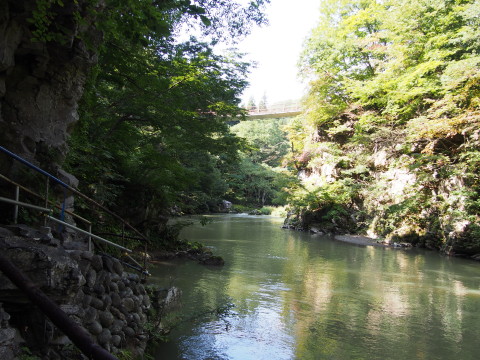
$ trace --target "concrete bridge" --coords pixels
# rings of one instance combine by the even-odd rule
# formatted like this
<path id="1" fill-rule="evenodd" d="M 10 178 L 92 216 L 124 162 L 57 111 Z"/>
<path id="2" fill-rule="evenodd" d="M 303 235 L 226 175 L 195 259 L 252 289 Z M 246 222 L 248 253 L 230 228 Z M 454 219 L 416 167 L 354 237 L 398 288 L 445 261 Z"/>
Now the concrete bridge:
<path id="1" fill-rule="evenodd" d="M 261 119 L 274 118 L 293 117 L 299 115 L 302 111 L 299 100 L 295 102 L 291 103 L 276 104 L 270 107 L 262 109 L 260 108 L 248 110 L 247 120 Z"/>

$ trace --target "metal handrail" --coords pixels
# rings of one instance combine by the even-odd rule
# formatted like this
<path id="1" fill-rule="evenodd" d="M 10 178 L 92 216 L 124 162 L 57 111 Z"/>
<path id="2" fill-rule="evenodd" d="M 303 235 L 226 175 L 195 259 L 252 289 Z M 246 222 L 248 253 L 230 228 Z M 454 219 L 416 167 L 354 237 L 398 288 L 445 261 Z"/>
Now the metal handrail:
<path id="1" fill-rule="evenodd" d="M 135 240 L 143 240 L 145 245 L 143 273 L 148 274 L 146 270 L 146 254 L 147 238 L 139 231 L 118 215 L 82 193 L 78 190 L 69 185 L 42 169 L 38 167 L 0 145 L 0 151 L 6 154 L 30 168 L 52 180 L 73 194 L 78 196 L 84 199 L 88 202 L 121 222 L 123 226 L 126 226 L 141 238 Z M 90 249 L 90 238 L 94 238 L 100 241 L 107 243 L 112 246 L 116 247 L 128 252 L 132 252 L 133 251 L 96 235 L 91 232 L 91 222 L 77 215 L 65 210 L 65 200 L 62 209 L 62 217 L 64 212 L 76 217 L 83 221 L 89 225 L 89 231 L 86 231 L 63 221 L 55 218 L 49 215 L 45 217 L 49 219 L 74 230 L 89 236 L 89 251 Z M 19 206 L 30 207 L 30 208 L 51 214 L 51 210 L 47 208 L 29 204 L 18 201 L 18 194 L 15 200 L 0 197 L 0 201 L 11 203 L 17 207 Z M 42 197 L 34 192 L 16 183 L 4 176 L 0 174 L 0 177 L 14 184 L 18 190 L 20 187 L 37 197 Z M 46 206 L 50 202 L 48 199 L 48 179 L 47 182 L 47 194 L 45 198 Z"/>
<path id="2" fill-rule="evenodd" d="M 86 231 L 68 223 L 55 218 L 47 214 L 47 218 L 51 220 L 74 230 L 83 234 L 91 237 L 95 239 L 103 242 L 120 249 L 128 252 L 132 252 L 132 250 L 105 239 L 90 232 Z"/>
<path id="3" fill-rule="evenodd" d="M 0 173 L 0 178 L 19 188 L 28 193 L 40 199 L 44 199 L 44 197 L 25 187 L 12 180 L 5 176 L 1 174 Z M 88 225 L 92 225 L 90 221 L 75 213 L 67 210 L 65 210 L 65 213 L 79 220 Z M 61 207 L 50 200 L 48 200 L 48 204 L 49 203 L 58 209 L 61 209 Z M 137 240 L 140 238 L 134 238 Z"/>
<path id="4" fill-rule="evenodd" d="M 67 189 L 71 188 L 71 187 L 59 179 L 40 168 L 32 164 L 26 160 L 12 152 L 2 146 L 0 146 L 0 150 L 16 160 L 31 168 L 36 171 L 53 180 Z"/>
<path id="5" fill-rule="evenodd" d="M 3 197 L 0 197 L 0 201 L 29 208 L 43 212 L 47 213 L 51 213 L 53 211 L 50 209 L 46 208 L 30 204 L 18 201 Z"/>
<path id="6" fill-rule="evenodd" d="M 78 190 L 67 184 L 62 181 L 54 176 L 34 165 L 17 155 L 11 152 L 2 146 L 0 146 L 0 150 L 10 156 L 26 165 L 36 171 L 46 176 L 74 194 L 81 197 L 102 210 L 115 218 L 125 225 L 131 230 L 141 237 L 143 240 L 147 241 L 148 239 L 139 231 L 131 225 L 121 217 L 107 208 L 82 193 Z"/>

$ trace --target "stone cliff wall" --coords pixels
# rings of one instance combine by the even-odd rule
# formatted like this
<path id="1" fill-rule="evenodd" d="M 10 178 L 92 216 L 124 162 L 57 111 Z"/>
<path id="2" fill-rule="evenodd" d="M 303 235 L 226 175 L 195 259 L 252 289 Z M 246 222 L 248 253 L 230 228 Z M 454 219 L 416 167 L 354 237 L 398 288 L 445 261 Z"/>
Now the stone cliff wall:
<path id="1" fill-rule="evenodd" d="M 314 149 L 299 176 L 304 186 L 311 191 L 317 191 L 316 200 L 309 206 L 297 207 L 290 214 L 285 223 L 285 227 L 327 234 L 359 233 L 390 242 L 407 242 L 415 245 L 439 250 L 450 255 L 464 256 L 480 260 L 480 236 L 478 230 L 478 215 L 472 211 L 473 196 L 475 180 L 467 184 L 466 165 L 461 166 L 452 161 L 446 160 L 448 155 L 454 159 L 466 149 L 466 144 L 462 148 L 456 141 L 447 142 L 451 148 L 438 153 L 431 154 L 423 150 L 424 144 L 408 142 L 400 129 L 393 129 L 382 138 L 378 138 L 378 143 L 368 144 L 343 145 L 328 138 L 319 138 L 310 146 Z M 465 143 L 476 141 L 479 137 L 479 130 L 466 135 Z M 435 160 L 428 162 L 429 157 Z"/>
<path id="2" fill-rule="evenodd" d="M 35 24 L 31 24 L 32 12 L 36 7 L 36 1 L 0 0 L 0 144 L 27 159 L 50 169 L 52 162 L 61 161 L 66 153 L 66 139 L 72 126 L 78 118 L 77 110 L 78 102 L 82 95 L 89 70 L 96 61 L 95 45 L 99 43 L 101 34 L 93 28 L 93 19 L 89 17 L 87 10 L 88 0 L 64 1 L 64 5 L 51 8 L 54 15 L 52 22 L 56 27 L 62 29 L 63 41 L 32 41 Z M 0 160 L 0 170 L 4 173 L 9 171 L 11 166 L 10 160 Z M 75 15 L 81 15 L 83 20 L 81 24 L 74 19 Z M 89 38 L 90 48 L 79 37 Z"/>

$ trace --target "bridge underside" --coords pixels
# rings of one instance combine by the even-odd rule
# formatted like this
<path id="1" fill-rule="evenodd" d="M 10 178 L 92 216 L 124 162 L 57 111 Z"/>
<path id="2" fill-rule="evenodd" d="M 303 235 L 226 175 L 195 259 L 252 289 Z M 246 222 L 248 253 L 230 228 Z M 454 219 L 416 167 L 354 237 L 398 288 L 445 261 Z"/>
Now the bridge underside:
<path id="1" fill-rule="evenodd" d="M 246 116 L 247 121 L 248 120 L 263 119 L 274 118 L 278 118 L 293 117 L 298 115 L 301 114 L 301 111 L 289 111 L 291 112 L 271 113 L 266 113 L 250 114 Z"/>

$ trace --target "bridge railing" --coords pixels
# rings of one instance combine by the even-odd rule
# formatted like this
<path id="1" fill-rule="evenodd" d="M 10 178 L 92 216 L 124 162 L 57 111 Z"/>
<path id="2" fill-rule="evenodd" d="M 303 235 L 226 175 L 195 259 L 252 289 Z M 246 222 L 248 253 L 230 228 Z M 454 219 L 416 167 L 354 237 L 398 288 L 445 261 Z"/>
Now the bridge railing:
<path id="1" fill-rule="evenodd" d="M 247 109 L 249 115 L 259 115 L 270 114 L 275 115 L 273 114 L 292 113 L 296 113 L 302 110 L 300 102 L 293 103 L 287 103 L 264 107 L 265 108 L 259 107 Z"/>
<path id="2" fill-rule="evenodd" d="M 138 271 L 146 276 L 149 275 L 146 264 L 147 250 L 147 243 L 148 239 L 138 230 L 121 217 L 107 208 L 51 174 L 36 166 L 0 145 L 0 151 L 35 172 L 40 174 L 46 178 L 45 187 L 45 194 L 41 195 L 29 188 L 24 186 L 0 173 L 0 178 L 14 186 L 15 190 L 15 196 L 11 198 L 0 196 L 0 202 L 11 204 L 14 206 L 13 211 L 13 222 L 17 224 L 19 212 L 19 208 L 27 208 L 41 213 L 45 216 L 44 221 L 45 226 L 49 220 L 70 229 L 87 237 L 88 245 L 88 250 L 92 252 L 92 240 L 114 247 L 124 252 L 123 257 L 129 261 L 122 261 L 124 265 Z M 109 215 L 121 225 L 122 229 L 122 234 L 105 234 L 115 237 L 121 238 L 124 244 L 126 239 L 135 242 L 142 246 L 144 250 L 142 256 L 143 265 L 138 262 L 129 255 L 133 251 L 127 247 L 106 239 L 102 236 L 97 235 L 92 232 L 92 222 L 79 215 L 66 209 L 66 202 L 68 193 L 82 198 L 89 206 L 89 211 L 93 214 L 94 208 L 104 213 Z M 63 189 L 63 200 L 60 204 L 50 199 L 49 195 L 51 183 L 58 185 Z M 20 190 L 26 193 L 42 202 L 41 206 L 32 203 L 20 201 Z M 83 229 L 66 221 L 65 214 L 69 215 L 75 219 L 83 223 L 86 229 Z M 60 214 L 58 217 L 54 216 L 53 208 L 60 209 Z M 128 236 L 124 233 L 127 229 L 132 232 L 136 236 Z"/>

